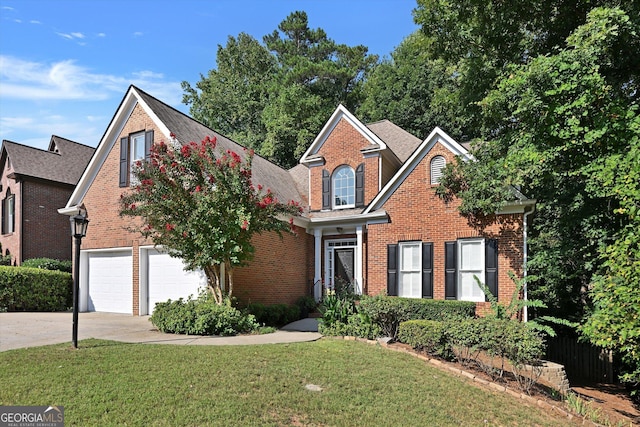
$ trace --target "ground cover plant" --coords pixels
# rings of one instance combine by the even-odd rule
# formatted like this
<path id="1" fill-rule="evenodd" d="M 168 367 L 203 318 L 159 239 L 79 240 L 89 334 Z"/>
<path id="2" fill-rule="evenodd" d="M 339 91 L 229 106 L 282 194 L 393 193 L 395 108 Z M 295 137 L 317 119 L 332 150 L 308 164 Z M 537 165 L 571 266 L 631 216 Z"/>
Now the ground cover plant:
<path id="1" fill-rule="evenodd" d="M 72 350 L 68 344 L 0 352 L 0 405 L 64 405 L 66 425 L 207 425 L 244 426 L 317 425 L 326 426 L 349 425 L 527 425 L 546 426 L 567 425 L 568 421 L 504 394 L 477 387 L 408 355 L 359 342 L 325 339 L 316 342 L 282 345 L 240 346 L 187 346 L 130 344 L 93 340 L 80 341 L 78 350 Z M 319 386 L 321 391 L 307 390 L 308 383 Z"/>

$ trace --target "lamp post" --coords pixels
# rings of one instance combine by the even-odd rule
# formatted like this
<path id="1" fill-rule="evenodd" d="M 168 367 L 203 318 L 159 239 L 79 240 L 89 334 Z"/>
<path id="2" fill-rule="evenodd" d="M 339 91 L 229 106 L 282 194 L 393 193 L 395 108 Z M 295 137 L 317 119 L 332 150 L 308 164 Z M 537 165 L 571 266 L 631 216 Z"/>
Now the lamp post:
<path id="1" fill-rule="evenodd" d="M 81 209 L 79 213 L 70 218 L 71 233 L 75 240 L 75 244 L 73 296 L 73 330 L 72 337 L 73 347 L 77 349 L 78 323 L 78 318 L 79 306 L 78 302 L 79 298 L 79 264 L 81 241 L 83 237 L 85 237 L 89 220 L 87 218 L 86 211 Z"/>

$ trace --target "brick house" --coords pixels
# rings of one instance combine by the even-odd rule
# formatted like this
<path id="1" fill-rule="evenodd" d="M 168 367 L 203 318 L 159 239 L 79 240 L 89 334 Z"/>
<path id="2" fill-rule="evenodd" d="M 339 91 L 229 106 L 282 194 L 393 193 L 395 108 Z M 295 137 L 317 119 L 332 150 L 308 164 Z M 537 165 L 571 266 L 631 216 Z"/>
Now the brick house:
<path id="1" fill-rule="evenodd" d="M 295 167 L 287 171 L 256 155 L 253 164 L 253 180 L 272 190 L 280 200 L 293 200 L 305 207 L 303 215 L 295 219 L 297 235 L 278 236 L 266 233 L 255 237 L 255 257 L 250 264 L 234 272 L 234 295 L 244 302 L 292 303 L 301 295 L 312 294 L 320 298 L 323 287 L 333 287 L 337 279 L 353 284 L 356 292 L 366 294 L 387 294 L 422 298 L 474 300 L 482 305 L 485 297 L 472 279 L 474 274 L 482 278 L 501 300 L 511 298 L 514 286 L 508 276 L 508 270 L 521 276 L 523 263 L 524 213 L 533 210 L 534 202 L 523 197 L 483 223 L 470 223 L 457 212 L 458 201 L 446 202 L 434 193 L 442 167 L 457 156 L 470 158 L 467 150 L 437 128 L 424 140 L 420 140 L 387 120 L 365 125 L 342 106 L 338 107 Z M 126 230 L 127 220 L 118 216 L 118 199 L 130 184 L 129 167 L 134 160 L 143 158 L 151 145 L 159 141 L 184 143 L 215 136 L 220 148 L 241 152 L 243 147 L 131 85 L 109 125 L 76 189 L 60 212 L 73 216 L 83 204 L 90 217 L 89 232 L 83 243 L 80 261 L 80 310 L 112 311 L 141 315 L 150 314 L 156 302 L 193 295 L 206 283 L 202 274 L 183 271 L 181 260 L 172 258 L 137 235 Z"/>
<path id="2" fill-rule="evenodd" d="M 67 201 L 93 153 L 93 148 L 56 136 L 52 136 L 47 151 L 4 140 L 0 152 L 0 185 L 1 221 L 0 244 L 3 256 L 10 255 L 12 264 L 20 265 L 24 260 L 43 257 L 64 260 L 71 260 L 71 244 L 68 218 L 58 214 L 57 209 Z"/>

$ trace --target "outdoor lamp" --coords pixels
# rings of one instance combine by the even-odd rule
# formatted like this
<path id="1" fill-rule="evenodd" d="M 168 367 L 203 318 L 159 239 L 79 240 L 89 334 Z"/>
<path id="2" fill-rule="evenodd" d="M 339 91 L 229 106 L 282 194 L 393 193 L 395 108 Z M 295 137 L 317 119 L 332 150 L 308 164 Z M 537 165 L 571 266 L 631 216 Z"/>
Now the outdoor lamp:
<path id="1" fill-rule="evenodd" d="M 79 306 L 78 302 L 79 296 L 79 264 L 81 241 L 83 237 L 85 237 L 89 220 L 87 219 L 86 210 L 80 209 L 78 214 L 70 218 L 71 234 L 75 241 L 74 273 L 73 294 L 73 326 L 72 337 L 73 347 L 77 349 L 78 323 L 78 318 Z"/>

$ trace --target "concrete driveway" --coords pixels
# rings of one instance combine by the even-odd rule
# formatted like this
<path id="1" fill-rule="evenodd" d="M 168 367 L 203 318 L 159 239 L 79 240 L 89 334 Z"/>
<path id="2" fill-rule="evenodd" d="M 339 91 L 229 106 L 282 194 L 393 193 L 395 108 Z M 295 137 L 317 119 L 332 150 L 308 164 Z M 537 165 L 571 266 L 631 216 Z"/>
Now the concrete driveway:
<path id="1" fill-rule="evenodd" d="M 162 333 L 156 330 L 149 320 L 149 316 L 135 316 L 120 314 L 91 312 L 79 314 L 78 327 L 78 340 L 94 338 L 131 343 L 175 344 L 184 345 L 239 345 L 270 344 L 311 341 L 319 339 L 321 335 L 317 332 L 317 321 L 313 319 L 305 319 L 293 323 L 274 333 L 261 335 L 244 335 L 232 337 L 176 335 Z M 68 342 L 71 346 L 72 336 L 72 312 L 46 313 L 18 312 L 16 313 L 0 313 L 0 351 L 22 348 L 63 343 Z"/>

